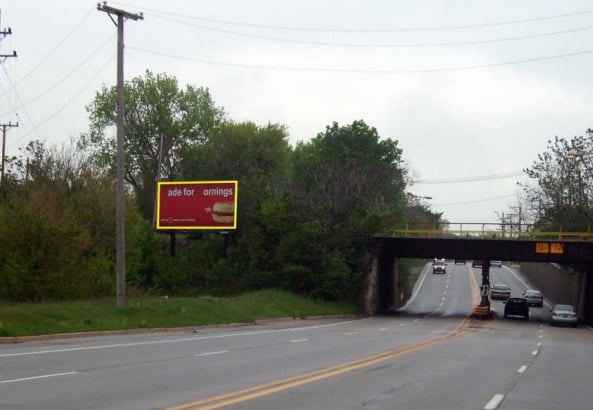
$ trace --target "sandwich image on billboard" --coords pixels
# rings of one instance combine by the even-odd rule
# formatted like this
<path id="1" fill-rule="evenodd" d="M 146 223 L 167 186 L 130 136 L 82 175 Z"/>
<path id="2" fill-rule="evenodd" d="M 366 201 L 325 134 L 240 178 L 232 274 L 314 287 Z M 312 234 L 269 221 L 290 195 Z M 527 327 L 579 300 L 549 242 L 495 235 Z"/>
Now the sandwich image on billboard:
<path id="1" fill-rule="evenodd" d="M 238 181 L 167 181 L 158 183 L 157 194 L 157 208 L 156 229 L 173 230 L 205 229 L 220 230 L 236 229 L 236 218 Z"/>
<path id="2" fill-rule="evenodd" d="M 226 224 L 234 222 L 235 212 L 235 206 L 234 202 L 227 201 L 215 202 L 212 208 L 212 220 L 217 223 L 221 223 Z"/>

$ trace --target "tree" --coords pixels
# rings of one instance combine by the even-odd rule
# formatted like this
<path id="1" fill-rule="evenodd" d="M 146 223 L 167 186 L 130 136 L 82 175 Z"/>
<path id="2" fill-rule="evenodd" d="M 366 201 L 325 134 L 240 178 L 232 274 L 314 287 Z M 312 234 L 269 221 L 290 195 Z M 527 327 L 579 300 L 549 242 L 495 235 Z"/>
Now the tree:
<path id="1" fill-rule="evenodd" d="M 542 229 L 562 226 L 566 230 L 585 230 L 593 221 L 593 131 L 588 129 L 585 136 L 576 136 L 569 139 L 556 137 L 548 142 L 548 151 L 538 154 L 537 159 L 530 168 L 526 168 L 524 172 L 535 181 L 535 187 L 529 186 L 524 187 L 525 196 L 531 216 Z"/>
<path id="2" fill-rule="evenodd" d="M 407 201 L 405 210 L 406 220 L 405 222 L 413 226 L 417 226 L 421 229 L 440 229 L 448 222 L 442 219 L 443 212 L 436 212 L 431 210 L 429 205 L 423 202 L 421 197 L 416 196 L 410 193 L 406 193 L 406 199 Z"/>
<path id="3" fill-rule="evenodd" d="M 288 143 L 288 136 L 284 126 L 277 124 L 268 124 L 264 126 L 258 126 L 251 122 L 234 123 L 230 121 L 224 123 L 212 134 L 207 142 L 200 146 L 188 148 L 182 166 L 182 174 L 185 179 L 210 180 L 239 180 L 239 213 L 238 217 L 241 222 L 240 229 L 247 229 L 254 220 L 254 216 L 261 201 L 286 191 L 289 182 L 291 149 Z"/>
<path id="4" fill-rule="evenodd" d="M 154 74 L 147 70 L 144 77 L 136 77 L 124 85 L 125 103 L 125 179 L 134 189 L 139 206 L 145 218 L 149 219 L 153 216 L 157 176 L 167 179 L 174 180 L 179 177 L 183 153 L 189 148 L 206 143 L 210 135 L 225 119 L 225 113 L 222 107 L 216 107 L 208 89 L 187 85 L 185 89 L 181 89 L 176 78 L 165 74 Z M 116 87 L 103 87 L 95 96 L 94 100 L 87 106 L 90 120 L 90 130 L 81 136 L 80 147 L 92 150 L 94 161 L 102 167 L 115 167 L 115 139 L 106 133 L 116 122 Z M 159 154 L 162 150 L 162 154 L 159 168 Z"/>
<path id="5" fill-rule="evenodd" d="M 350 125 L 341 127 L 335 122 L 310 142 L 299 144 L 295 151 L 295 177 L 294 184 L 295 194 L 313 211 L 337 228 L 347 223 L 357 212 L 383 209 L 388 215 L 390 221 L 385 220 L 385 226 L 377 227 L 385 229 L 390 222 L 403 219 L 403 211 L 405 204 L 404 192 L 406 171 L 402 164 L 401 151 L 396 141 L 389 139 L 380 139 L 376 129 L 370 127 L 361 120 L 354 122 Z"/>
<path id="6" fill-rule="evenodd" d="M 86 166 L 86 158 L 82 153 L 66 149 L 47 148 L 39 142 L 32 142 L 26 148 L 21 158 L 14 158 L 9 161 L 10 177 L 4 187 L 4 197 L 0 205 L 0 296 L 8 299 L 29 301 L 103 297 L 113 294 L 114 287 L 114 179 L 112 175 L 95 173 Z M 135 254 L 138 222 L 140 218 L 132 204 L 128 203 L 127 218 L 129 227 L 128 244 L 130 253 Z"/>
<path id="7" fill-rule="evenodd" d="M 320 293 L 333 298 L 354 297 L 361 277 L 360 264 L 373 234 L 386 231 L 396 222 L 404 219 L 405 196 L 404 192 L 406 171 L 401 157 L 402 151 L 395 140 L 380 138 L 376 129 L 360 120 L 344 127 L 334 123 L 308 143 L 299 143 L 295 149 L 292 193 L 299 207 L 300 217 L 296 233 L 286 238 L 285 246 L 292 250 L 292 254 L 285 253 L 292 265 L 292 271 L 304 277 L 305 272 L 311 282 L 312 293 Z M 324 274 L 329 271 L 333 272 L 331 279 Z M 342 264 L 335 263 L 338 254 Z M 334 261 L 330 267 L 326 266 L 327 261 Z M 318 250 L 314 253 L 309 252 L 313 248 Z M 302 255 L 298 249 L 306 250 Z"/>
<path id="8" fill-rule="evenodd" d="M 227 239 L 233 246 L 229 250 L 228 259 L 208 266 L 190 267 L 196 276 L 217 276 L 222 283 L 224 277 L 228 277 L 231 270 L 234 274 L 232 284 L 233 288 L 258 288 L 279 286 L 276 271 L 279 265 L 275 252 L 280 237 L 285 229 L 290 229 L 290 221 L 286 215 L 284 198 L 290 182 L 290 160 L 291 152 L 285 127 L 278 124 L 270 124 L 259 126 L 251 122 L 237 122 L 228 121 L 217 128 L 203 145 L 189 147 L 184 154 L 180 173 L 185 180 L 238 180 L 238 199 L 237 230 L 228 234 Z M 209 275 L 213 269 L 217 271 L 217 275 Z M 223 286 L 229 287 L 228 281 Z"/>

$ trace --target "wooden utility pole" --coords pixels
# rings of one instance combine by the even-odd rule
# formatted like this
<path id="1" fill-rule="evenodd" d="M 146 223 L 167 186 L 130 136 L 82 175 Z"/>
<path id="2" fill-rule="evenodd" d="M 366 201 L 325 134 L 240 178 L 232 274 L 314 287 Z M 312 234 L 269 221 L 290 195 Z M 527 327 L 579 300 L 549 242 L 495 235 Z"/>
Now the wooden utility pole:
<path id="1" fill-rule="evenodd" d="M 3 184 L 5 172 L 5 156 L 6 136 L 6 132 L 7 128 L 16 127 L 18 127 L 18 121 L 16 124 L 12 124 L 10 121 L 8 124 L 0 124 L 0 127 L 2 127 L 2 150 L 1 167 L 0 182 L 0 186 L 4 185 Z"/>
<path id="2" fill-rule="evenodd" d="M 118 29 L 117 48 L 117 128 L 116 155 L 116 287 L 117 307 L 122 308 L 126 307 L 126 272 L 125 249 L 125 195 L 124 178 L 125 174 L 124 151 L 124 78 L 123 72 L 124 62 L 124 19 L 143 20 L 143 15 L 131 13 L 126 11 L 109 6 L 105 3 L 96 5 L 98 10 L 107 13 Z M 113 15 L 117 16 L 117 22 L 113 19 Z"/>
<path id="3" fill-rule="evenodd" d="M 3 131 L 2 134 L 2 150 L 1 154 L 2 156 L 0 162 L 1 162 L 0 179 L 0 186 L 3 184 L 5 171 L 5 156 L 6 138 L 6 134 L 7 128 L 18 127 L 18 121 L 15 125 L 10 122 L 7 124 L 0 124 L 0 128 L 1 126 Z M 13 57 L 17 57 L 16 50 L 11 54 L 0 54 L 0 58 L 3 62 L 7 58 Z M 10 27 L 8 29 L 0 31 L 0 37 L 4 37 L 13 33 Z"/>

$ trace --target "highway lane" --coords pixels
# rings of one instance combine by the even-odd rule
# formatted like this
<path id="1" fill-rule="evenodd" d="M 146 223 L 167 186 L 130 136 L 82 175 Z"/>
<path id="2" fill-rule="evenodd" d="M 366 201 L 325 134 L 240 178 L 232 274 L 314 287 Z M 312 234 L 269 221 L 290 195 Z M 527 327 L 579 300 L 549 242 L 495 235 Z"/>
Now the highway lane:
<path id="1" fill-rule="evenodd" d="M 413 299 L 397 313 L 373 318 L 331 318 L 301 321 L 268 322 L 260 325 L 210 328 L 179 332 L 53 340 L 0 346 L 0 408 L 21 409 L 118 409 L 197 408 L 270 409 L 467 409 L 498 408 L 517 409 L 582 409 L 583 403 L 593 402 L 593 393 L 588 385 L 593 378 L 593 332 L 587 328 L 552 328 L 547 325 L 547 309 L 532 309 L 531 320 L 466 321 L 477 295 L 476 285 L 481 277 L 480 270 L 450 263 L 447 275 L 433 275 L 428 266 L 422 271 Z M 490 270 L 520 292 L 523 280 L 516 271 L 505 267 Z M 494 302 L 497 309 L 504 305 Z"/>
<path id="2" fill-rule="evenodd" d="M 415 286 L 412 296 L 406 305 L 399 312 L 410 315 L 433 316 L 460 316 L 464 317 L 471 313 L 474 305 L 478 303 L 479 299 L 478 283 L 473 272 L 467 270 L 466 265 L 455 265 L 449 260 L 446 274 L 433 274 L 429 263 L 422 271 Z"/>
<path id="3" fill-rule="evenodd" d="M 511 297 L 522 297 L 522 292 L 529 288 L 535 288 L 527 278 L 521 276 L 518 268 L 504 264 L 501 268 L 493 267 L 490 268 L 490 281 L 491 285 L 498 283 L 505 283 L 511 287 Z M 545 322 L 549 322 L 550 313 L 549 311 L 552 307 L 553 303 L 544 296 L 544 306 L 541 308 L 532 306 L 530 309 L 530 321 Z M 504 303 L 500 300 L 494 300 L 490 302 L 492 307 L 502 317 L 504 310 Z M 473 268 L 476 275 L 476 280 L 481 281 L 481 268 Z M 561 304 L 561 301 L 556 302 Z"/>

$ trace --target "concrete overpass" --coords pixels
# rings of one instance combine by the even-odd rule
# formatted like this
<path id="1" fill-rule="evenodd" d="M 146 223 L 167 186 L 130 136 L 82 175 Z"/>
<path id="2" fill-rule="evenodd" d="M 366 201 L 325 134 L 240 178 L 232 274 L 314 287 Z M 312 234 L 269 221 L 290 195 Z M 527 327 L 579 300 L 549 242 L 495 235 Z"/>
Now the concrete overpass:
<path id="1" fill-rule="evenodd" d="M 584 265 L 593 265 L 593 241 L 578 239 L 537 239 L 533 240 L 517 239 L 453 238 L 436 238 L 377 235 L 372 238 L 369 255 L 367 276 L 368 280 L 367 293 L 365 297 L 365 310 L 367 314 L 377 314 L 393 307 L 399 307 L 399 274 L 396 261 L 400 258 L 416 258 L 431 259 L 436 257 L 450 259 L 481 259 L 485 261 L 496 260 L 523 262 L 555 262 L 563 264 Z M 482 285 L 489 285 L 489 263 L 482 263 Z M 593 288 L 593 281 L 589 281 L 589 288 Z M 592 294 L 593 290 L 589 289 L 585 294 Z"/>

